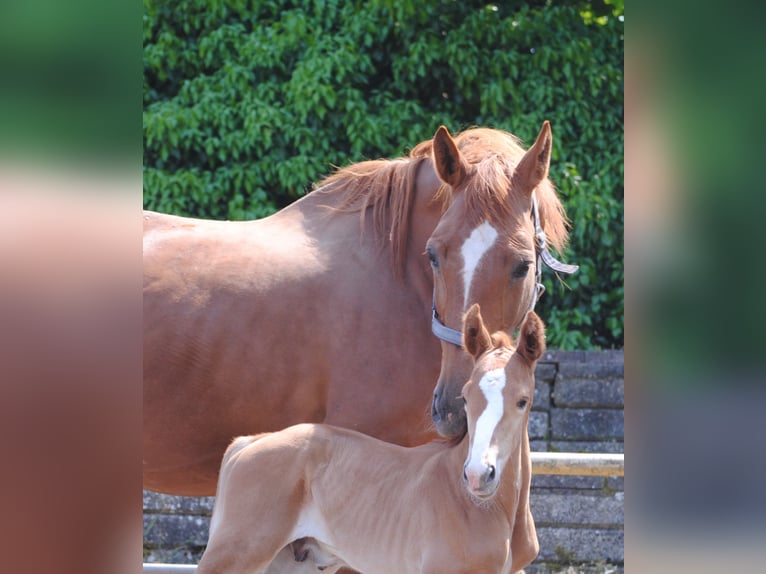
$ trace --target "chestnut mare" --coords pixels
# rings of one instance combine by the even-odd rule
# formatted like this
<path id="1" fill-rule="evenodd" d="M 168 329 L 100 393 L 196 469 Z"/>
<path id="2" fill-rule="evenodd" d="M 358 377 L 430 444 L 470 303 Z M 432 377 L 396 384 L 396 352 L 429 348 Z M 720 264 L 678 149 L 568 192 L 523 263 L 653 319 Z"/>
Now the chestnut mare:
<path id="1" fill-rule="evenodd" d="M 516 572 L 536 558 L 539 547 L 528 503 L 531 471 L 527 424 L 534 391 L 534 367 L 545 349 L 544 326 L 532 310 L 522 322 L 516 351 L 503 331 L 490 337 L 477 304 L 466 313 L 463 338 L 465 347 L 477 362 L 462 391 L 468 432 L 460 442 L 437 441 L 411 448 L 392 445 L 360 433 L 321 424 L 301 424 L 276 433 L 236 438 L 223 458 L 208 544 L 197 569 L 198 574 L 260 573 L 285 546 L 296 538 L 311 537 L 318 548 L 354 569 L 367 574 L 385 573 Z"/>
<path id="2" fill-rule="evenodd" d="M 534 145 L 527 152 L 507 132 L 482 128 L 466 130 L 454 138 L 441 126 L 432 139 L 418 144 L 405 159 L 365 161 L 336 171 L 308 195 L 267 219 L 245 222 L 210 221 L 146 212 L 144 216 L 144 488 L 196 497 L 214 494 L 222 454 L 234 436 L 275 431 L 300 422 L 325 422 L 406 446 L 420 445 L 436 436 L 428 418 L 429 401 L 437 431 L 445 437 L 460 437 L 465 431 L 465 416 L 459 394 L 471 368 L 470 356 L 459 347 L 459 325 L 466 308 L 478 301 L 490 331 L 515 329 L 536 299 L 540 260 L 550 261 L 549 245 L 561 251 L 568 235 L 561 203 L 547 177 L 552 143 L 551 127 L 545 122 Z"/>

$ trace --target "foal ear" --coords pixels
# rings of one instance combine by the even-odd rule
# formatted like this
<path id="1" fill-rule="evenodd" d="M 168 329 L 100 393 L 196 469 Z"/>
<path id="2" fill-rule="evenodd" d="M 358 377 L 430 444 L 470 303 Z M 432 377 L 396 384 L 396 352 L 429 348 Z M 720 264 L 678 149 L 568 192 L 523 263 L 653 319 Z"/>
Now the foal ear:
<path id="1" fill-rule="evenodd" d="M 531 194 L 538 185 L 547 177 L 549 169 L 552 145 L 552 133 L 549 121 L 545 120 L 543 124 L 540 132 L 533 146 L 527 151 L 518 164 L 514 173 L 514 179 L 516 184 L 527 194 Z"/>
<path id="2" fill-rule="evenodd" d="M 537 314 L 533 311 L 529 311 L 520 328 L 517 350 L 529 363 L 534 363 L 540 359 L 544 352 L 546 347 L 545 338 L 545 330 L 543 322 Z"/>
<path id="3" fill-rule="evenodd" d="M 464 318 L 463 325 L 463 347 L 476 359 L 492 346 L 491 336 L 485 326 L 480 311 L 480 304 L 474 303 L 469 309 Z"/>
<path id="4" fill-rule="evenodd" d="M 465 177 L 468 168 L 467 164 L 446 127 L 442 125 L 438 129 L 433 139 L 433 158 L 436 171 L 440 179 L 454 189 L 458 187 Z"/>

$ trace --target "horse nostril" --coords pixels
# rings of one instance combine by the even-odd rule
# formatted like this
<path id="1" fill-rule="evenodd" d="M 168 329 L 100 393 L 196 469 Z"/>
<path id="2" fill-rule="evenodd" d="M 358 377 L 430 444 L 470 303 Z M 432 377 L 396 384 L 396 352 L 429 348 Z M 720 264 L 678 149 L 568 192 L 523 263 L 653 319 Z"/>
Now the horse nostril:
<path id="1" fill-rule="evenodd" d="M 488 477 L 488 481 L 493 481 L 495 478 L 496 471 L 494 465 L 489 465 L 489 469 L 487 477 Z"/>
<path id="2" fill-rule="evenodd" d="M 466 466 L 464 466 L 463 473 L 463 477 L 466 482 L 468 482 L 468 479 L 466 470 Z"/>
<path id="3" fill-rule="evenodd" d="M 433 399 L 431 407 L 431 415 L 434 421 L 438 422 L 440 420 L 440 416 L 438 412 L 437 407 L 438 396 L 435 392 Z"/>

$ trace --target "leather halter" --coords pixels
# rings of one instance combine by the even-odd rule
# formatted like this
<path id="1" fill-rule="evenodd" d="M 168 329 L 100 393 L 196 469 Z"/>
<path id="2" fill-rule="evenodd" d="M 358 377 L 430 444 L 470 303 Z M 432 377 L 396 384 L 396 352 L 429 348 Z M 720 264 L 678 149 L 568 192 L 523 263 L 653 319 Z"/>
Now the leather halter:
<path id="1" fill-rule="evenodd" d="M 536 259 L 536 279 L 535 292 L 529 310 L 533 310 L 537 301 L 541 297 L 545 290 L 542 280 L 542 263 L 558 273 L 572 274 L 579 269 L 578 265 L 565 264 L 557 260 L 550 252 L 548 248 L 546 235 L 541 225 L 537 199 L 533 192 L 532 197 L 532 215 L 535 229 Z M 462 331 L 449 328 L 442 322 L 437 313 L 434 294 L 432 301 L 432 333 L 441 340 L 462 348 Z"/>

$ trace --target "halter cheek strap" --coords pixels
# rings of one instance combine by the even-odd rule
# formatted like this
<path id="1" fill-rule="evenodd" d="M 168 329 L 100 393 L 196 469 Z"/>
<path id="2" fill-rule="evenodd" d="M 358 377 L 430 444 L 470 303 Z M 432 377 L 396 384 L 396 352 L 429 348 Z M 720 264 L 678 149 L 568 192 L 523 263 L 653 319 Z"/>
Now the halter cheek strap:
<path id="1" fill-rule="evenodd" d="M 559 273 L 572 274 L 579 269 L 578 265 L 565 264 L 557 260 L 551 253 L 548 248 L 546 235 L 542 227 L 539 213 L 538 202 L 534 191 L 532 197 L 532 213 L 534 223 L 537 255 L 536 268 L 536 284 L 535 295 L 530 306 L 529 311 L 533 310 L 537 301 L 545 291 L 545 287 L 542 283 L 542 262 L 551 269 Z"/>
<path id="2" fill-rule="evenodd" d="M 538 203 L 534 192 L 532 195 L 532 207 L 538 255 L 548 267 L 555 271 L 567 274 L 571 274 L 575 272 L 579 269 L 578 265 L 565 264 L 559 261 L 548 251 L 546 235 L 541 225 L 539 214 Z M 541 268 L 538 265 L 538 274 Z"/>
<path id="3" fill-rule="evenodd" d="M 551 254 L 547 246 L 547 238 L 541 224 L 537 199 L 533 192 L 532 197 L 532 214 L 534 225 L 537 257 L 536 262 L 536 279 L 535 292 L 528 310 L 533 310 L 537 301 L 545 292 L 545 288 L 542 282 L 542 263 L 553 270 L 560 273 L 571 274 L 578 270 L 579 266 L 560 262 Z M 441 340 L 462 348 L 462 332 L 448 327 L 439 318 L 436 308 L 435 295 L 432 301 L 432 333 Z"/>
<path id="4" fill-rule="evenodd" d="M 432 299 L 432 333 L 441 340 L 454 345 L 462 349 L 462 332 L 448 327 L 441 321 L 436 310 L 435 299 Z"/>

